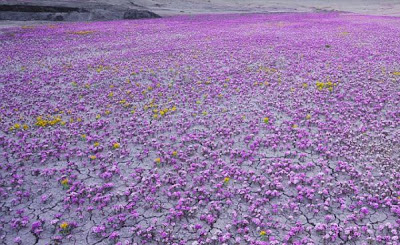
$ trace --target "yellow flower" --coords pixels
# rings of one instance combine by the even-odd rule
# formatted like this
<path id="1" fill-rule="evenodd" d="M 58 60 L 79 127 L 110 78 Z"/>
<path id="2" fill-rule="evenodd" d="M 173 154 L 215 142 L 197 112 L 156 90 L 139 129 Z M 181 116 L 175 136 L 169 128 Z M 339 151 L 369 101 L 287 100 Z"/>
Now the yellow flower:
<path id="1" fill-rule="evenodd" d="M 295 124 L 291 127 L 294 129 L 298 128 L 298 126 L 299 125 Z"/>
<path id="2" fill-rule="evenodd" d="M 173 157 L 177 156 L 178 152 L 177 154 L 177 151 L 174 151 L 172 152 L 172 156 L 175 156 Z"/>
<path id="3" fill-rule="evenodd" d="M 229 177 L 225 177 L 224 179 L 224 183 L 228 183 L 230 180 L 230 178 Z"/>
<path id="4" fill-rule="evenodd" d="M 393 75 L 400 76 L 400 72 L 398 71 L 394 72 L 393 71 Z"/>
<path id="5" fill-rule="evenodd" d="M 92 160 L 95 160 L 97 157 L 95 155 L 91 155 L 88 157 Z"/>
<path id="6" fill-rule="evenodd" d="M 69 181 L 68 178 L 66 178 L 62 180 L 61 183 L 63 185 L 68 185 Z"/>
<path id="7" fill-rule="evenodd" d="M 68 178 L 63 179 L 61 182 L 61 184 L 64 188 L 68 188 L 69 181 Z"/>
<path id="8" fill-rule="evenodd" d="M 37 116 L 37 120 L 35 124 L 36 125 L 41 127 L 45 127 L 48 123 L 48 121 L 43 119 L 40 115 L 38 118 Z"/>
<path id="9" fill-rule="evenodd" d="M 13 129 L 20 129 L 21 125 L 17 123 L 16 124 L 15 123 L 13 127 L 15 128 Z"/>
<path id="10" fill-rule="evenodd" d="M 261 232 L 260 230 L 260 236 L 265 236 L 266 235 L 266 231 L 262 230 Z"/>
<path id="11" fill-rule="evenodd" d="M 269 122 L 269 117 L 266 117 L 263 119 L 264 123 L 268 124 Z"/>
<path id="12" fill-rule="evenodd" d="M 207 111 L 203 111 L 202 113 L 205 117 L 208 113 Z"/>
<path id="13" fill-rule="evenodd" d="M 60 228 L 63 230 L 67 230 L 69 228 L 69 224 L 66 222 L 64 222 L 60 224 Z"/>
<path id="14" fill-rule="evenodd" d="M 311 114 L 307 114 L 306 117 L 307 120 L 311 119 Z"/>
<path id="15" fill-rule="evenodd" d="M 321 91 L 325 86 L 325 83 L 317 81 L 316 83 L 317 89 Z"/>
<path id="16" fill-rule="evenodd" d="M 28 125 L 24 124 L 23 127 L 24 130 L 26 130 L 30 127 Z"/>
<path id="17" fill-rule="evenodd" d="M 96 116 L 96 119 L 100 119 L 101 117 L 100 113 L 99 115 L 98 113 Z"/>
<path id="18" fill-rule="evenodd" d="M 99 142 L 95 142 L 94 145 L 94 147 L 96 147 L 100 146 L 100 143 Z"/>
<path id="19" fill-rule="evenodd" d="M 111 114 L 111 111 L 110 110 L 106 110 L 105 113 L 107 115 Z"/>
<path id="20" fill-rule="evenodd" d="M 85 135 L 87 134 L 83 134 L 82 133 L 81 138 L 85 140 L 87 136 Z"/>
<path id="21" fill-rule="evenodd" d="M 154 161 L 158 164 L 162 163 L 161 162 L 161 159 L 160 158 L 156 158 Z"/>
<path id="22" fill-rule="evenodd" d="M 109 98 L 113 97 L 114 93 L 113 95 L 113 92 L 110 92 L 108 95 L 108 97 L 111 97 Z"/>
<path id="23" fill-rule="evenodd" d="M 117 149 L 120 148 L 120 143 L 117 143 L 117 142 L 113 144 L 113 149 Z"/>

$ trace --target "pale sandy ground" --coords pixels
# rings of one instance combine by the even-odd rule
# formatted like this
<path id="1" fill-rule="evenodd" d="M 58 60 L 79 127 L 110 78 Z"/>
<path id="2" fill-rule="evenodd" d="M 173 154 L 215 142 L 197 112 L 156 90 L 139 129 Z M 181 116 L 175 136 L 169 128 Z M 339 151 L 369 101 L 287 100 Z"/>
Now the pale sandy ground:
<path id="1" fill-rule="evenodd" d="M 88 0 L 87 3 L 103 3 L 128 7 L 133 8 L 146 9 L 154 12 L 162 16 L 184 15 L 191 14 L 202 14 L 235 13 L 265 13 L 288 12 L 307 12 L 330 11 L 340 11 L 361 14 L 391 16 L 400 16 L 400 0 Z M 8 27 L 27 25 L 45 24 L 48 22 L 40 21 L 0 21 L 0 29 Z M 59 1 L 39 0 L 23 0 L 24 3 L 34 3 L 41 2 L 45 4 L 50 3 L 68 3 L 77 2 L 82 4 L 82 0 Z"/>

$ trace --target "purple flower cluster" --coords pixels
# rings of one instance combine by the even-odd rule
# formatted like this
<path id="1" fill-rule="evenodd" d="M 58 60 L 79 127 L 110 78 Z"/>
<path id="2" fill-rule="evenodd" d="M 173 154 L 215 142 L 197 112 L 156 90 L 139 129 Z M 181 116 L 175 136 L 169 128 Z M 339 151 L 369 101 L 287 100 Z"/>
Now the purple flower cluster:
<path id="1" fill-rule="evenodd" d="M 400 244 L 400 19 L 335 13 L 314 13 L 310 14 L 274 14 L 185 16 L 148 20 L 76 23 L 5 29 L 0 33 L 0 221 L 0 242 L 7 244 L 299 244 Z"/>

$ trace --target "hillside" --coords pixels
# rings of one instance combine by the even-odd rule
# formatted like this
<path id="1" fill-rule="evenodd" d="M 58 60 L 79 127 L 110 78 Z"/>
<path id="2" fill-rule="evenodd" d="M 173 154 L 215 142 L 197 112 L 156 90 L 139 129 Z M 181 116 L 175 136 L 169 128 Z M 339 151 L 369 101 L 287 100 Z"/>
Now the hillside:
<path id="1" fill-rule="evenodd" d="M 34 0 L 28 1 L 4 0 L 0 6 L 0 20 L 22 20 L 59 21 L 79 21 L 128 19 L 151 18 L 163 16 L 194 14 L 221 13 L 245 13 L 298 12 L 313 12 L 338 11 L 365 14 L 400 16 L 400 3 L 395 0 L 384 0 L 379 2 L 371 0 L 356 0 L 352 1 L 340 0 L 327 1 L 309 0 L 302 1 L 290 0 L 279 1 L 257 0 L 149 0 L 114 0 L 110 1 L 102 0 L 83 1 L 73 0 L 68 1 Z"/>

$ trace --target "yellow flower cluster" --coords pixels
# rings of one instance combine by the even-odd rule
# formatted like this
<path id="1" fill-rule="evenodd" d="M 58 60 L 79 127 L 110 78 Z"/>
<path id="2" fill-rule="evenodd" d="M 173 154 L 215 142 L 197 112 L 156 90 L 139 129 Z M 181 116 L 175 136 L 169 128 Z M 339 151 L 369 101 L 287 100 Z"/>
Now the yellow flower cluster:
<path id="1" fill-rule="evenodd" d="M 36 118 L 36 120 L 35 125 L 40 127 L 53 126 L 57 124 L 65 125 L 65 124 L 64 120 L 63 122 L 60 116 L 56 116 L 52 118 L 45 119 L 44 120 L 42 116 L 40 116 Z"/>
<path id="2" fill-rule="evenodd" d="M 156 162 L 154 163 L 160 164 L 161 163 L 161 159 L 160 158 L 156 158 L 154 161 Z"/>
<path id="3" fill-rule="evenodd" d="M 144 106 L 144 110 L 148 110 L 147 109 L 155 107 L 156 109 L 157 105 L 155 104 L 154 103 L 154 98 L 149 104 L 145 105 Z"/>
<path id="4" fill-rule="evenodd" d="M 264 123 L 268 124 L 269 122 L 269 117 L 266 117 L 263 119 Z"/>
<path id="5" fill-rule="evenodd" d="M 229 177 L 225 177 L 224 179 L 224 183 L 228 183 L 230 180 L 230 178 Z"/>
<path id="6" fill-rule="evenodd" d="M 153 118 L 156 118 L 154 119 L 158 118 L 158 113 L 160 116 L 164 116 L 169 112 L 175 112 L 177 110 L 176 106 L 174 106 L 170 108 L 165 108 L 161 110 L 155 109 L 153 111 L 154 115 L 153 113 Z"/>
<path id="7" fill-rule="evenodd" d="M 321 91 L 325 88 L 329 90 L 331 92 L 333 91 L 333 87 L 337 84 L 335 84 L 330 81 L 323 83 L 325 82 L 321 82 L 317 81 L 316 84 L 318 90 Z"/>
<path id="8" fill-rule="evenodd" d="M 8 129 L 11 131 L 13 130 L 17 130 L 21 129 L 21 124 L 17 123 L 16 123 Z M 28 125 L 24 124 L 23 126 L 22 124 L 22 128 L 25 130 L 27 130 L 29 128 Z"/>
<path id="9" fill-rule="evenodd" d="M 105 67 L 102 65 L 101 65 L 95 70 L 99 73 L 103 71 Z"/>

